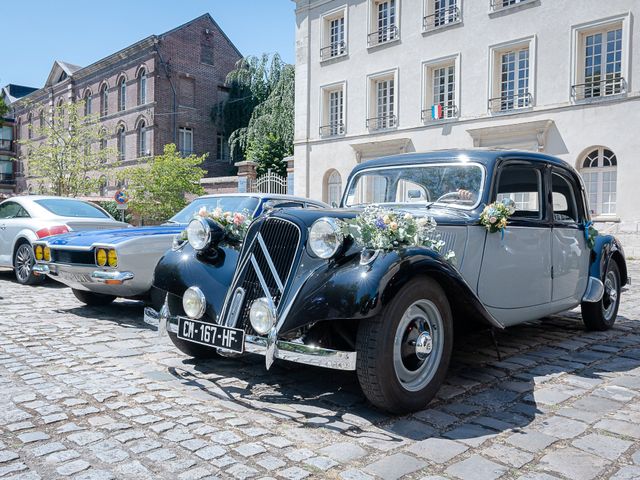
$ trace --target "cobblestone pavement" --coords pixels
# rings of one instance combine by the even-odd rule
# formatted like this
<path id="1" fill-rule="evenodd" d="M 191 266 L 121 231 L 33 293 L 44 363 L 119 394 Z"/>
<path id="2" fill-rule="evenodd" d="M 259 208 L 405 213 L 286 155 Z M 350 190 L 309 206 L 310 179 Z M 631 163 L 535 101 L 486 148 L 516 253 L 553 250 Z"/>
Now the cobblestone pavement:
<path id="1" fill-rule="evenodd" d="M 503 356 L 499 362 L 487 332 L 474 332 L 458 335 L 451 372 L 438 397 L 427 410 L 405 417 L 390 417 L 368 407 L 358 387 L 355 375 L 278 362 L 266 373 L 262 356 L 196 363 L 181 355 L 165 336 L 162 340 L 142 322 L 142 305 L 120 301 L 109 307 L 93 308 L 82 306 L 68 290 L 52 282 L 39 287 L 18 286 L 7 271 L 0 273 L 0 479 L 127 479 L 272 478 L 391 479 L 540 479 L 640 478 L 640 297 L 637 285 L 624 292 L 617 327 L 606 333 L 585 333 L 577 311 L 521 326 L 497 334 Z M 640 261 L 630 264 L 631 275 L 640 279 Z"/>

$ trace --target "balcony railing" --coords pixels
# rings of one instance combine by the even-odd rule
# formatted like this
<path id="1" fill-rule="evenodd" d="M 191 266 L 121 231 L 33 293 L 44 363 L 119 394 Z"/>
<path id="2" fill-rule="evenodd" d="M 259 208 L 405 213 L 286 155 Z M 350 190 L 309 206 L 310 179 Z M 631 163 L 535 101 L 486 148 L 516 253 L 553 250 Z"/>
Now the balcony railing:
<path id="1" fill-rule="evenodd" d="M 329 45 L 320 49 L 320 56 L 322 60 L 325 60 L 336 57 L 346 54 L 347 50 L 347 44 L 343 41 L 339 41 L 341 42 L 336 42 Z"/>
<path id="2" fill-rule="evenodd" d="M 15 175 L 12 173 L 0 173 L 0 184 L 5 185 L 11 185 L 15 184 Z"/>
<path id="3" fill-rule="evenodd" d="M 528 92 L 513 94 L 504 94 L 499 97 L 490 98 L 488 101 L 488 107 L 489 111 L 494 112 L 508 111 L 532 106 L 533 102 L 532 94 Z"/>
<path id="4" fill-rule="evenodd" d="M 458 110 L 456 105 L 444 105 L 439 109 L 436 108 L 434 111 L 433 105 L 431 108 L 422 110 L 421 113 L 421 118 L 423 122 L 443 120 L 445 119 L 454 118 L 458 116 Z"/>
<path id="5" fill-rule="evenodd" d="M 497 11 L 512 7 L 522 3 L 528 3 L 532 0 L 490 0 L 490 7 L 491 11 Z"/>
<path id="6" fill-rule="evenodd" d="M 571 97 L 575 100 L 583 100 L 597 98 L 626 93 L 627 89 L 627 85 L 623 76 L 601 80 L 590 81 L 585 83 L 573 85 L 571 87 Z"/>
<path id="7" fill-rule="evenodd" d="M 369 118 L 366 121 L 366 128 L 370 130 L 378 130 L 390 128 L 393 128 L 397 126 L 397 116 L 392 114 L 391 115 L 387 115 Z"/>
<path id="8" fill-rule="evenodd" d="M 374 32 L 370 33 L 367 37 L 367 42 L 368 46 L 373 46 L 381 44 L 392 41 L 399 38 L 399 28 L 395 25 L 389 25 L 391 26 L 384 27 Z"/>
<path id="9" fill-rule="evenodd" d="M 341 121 L 340 123 L 333 123 L 326 125 L 320 126 L 319 133 L 321 137 L 327 137 L 341 135 L 345 134 L 345 129 L 344 125 Z"/>
<path id="10" fill-rule="evenodd" d="M 458 22 L 459 22 L 461 18 L 459 7 L 453 5 L 452 7 L 444 8 L 437 11 L 433 14 L 425 16 L 423 19 L 423 30 L 429 30 Z"/>
<path id="11" fill-rule="evenodd" d="M 0 142 L 0 150 L 5 151 L 13 151 L 14 142 L 13 140 L 9 140 L 1 139 Z"/>

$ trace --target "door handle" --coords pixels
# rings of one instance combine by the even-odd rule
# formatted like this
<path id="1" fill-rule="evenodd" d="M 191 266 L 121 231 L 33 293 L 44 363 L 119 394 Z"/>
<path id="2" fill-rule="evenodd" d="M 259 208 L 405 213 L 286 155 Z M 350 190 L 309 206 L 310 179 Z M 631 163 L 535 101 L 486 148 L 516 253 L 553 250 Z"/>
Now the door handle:
<path id="1" fill-rule="evenodd" d="M 4 224 L 2 225 L 0 225 L 0 230 L 6 230 L 6 225 Z"/>

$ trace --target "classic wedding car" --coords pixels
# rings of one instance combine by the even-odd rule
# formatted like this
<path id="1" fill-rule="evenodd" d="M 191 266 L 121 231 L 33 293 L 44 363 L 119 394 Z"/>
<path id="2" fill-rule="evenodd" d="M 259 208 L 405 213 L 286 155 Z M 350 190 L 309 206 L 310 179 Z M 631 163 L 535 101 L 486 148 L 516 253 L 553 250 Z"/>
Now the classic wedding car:
<path id="1" fill-rule="evenodd" d="M 350 174 L 339 210 L 275 210 L 251 223 L 242 246 L 225 238 L 225 228 L 210 218 L 193 219 L 188 228 L 188 241 L 165 255 L 156 268 L 152 308 L 145 309 L 145 321 L 159 326 L 183 352 L 197 358 L 250 352 L 264 355 L 268 369 L 276 358 L 335 369 L 355 370 L 363 391 L 372 404 L 395 413 L 421 409 L 431 400 L 445 377 L 452 351 L 454 323 L 469 319 L 500 329 L 581 306 L 584 323 L 590 329 L 605 330 L 615 323 L 622 288 L 629 280 L 623 249 L 613 236 L 599 235 L 592 226 L 584 186 L 578 173 L 564 161 L 544 154 L 503 150 L 450 150 L 387 157 L 359 164 Z"/>
<path id="2" fill-rule="evenodd" d="M 283 207 L 306 207 L 325 208 L 327 204 L 287 195 L 254 193 L 244 194 L 228 194 L 208 195 L 197 198 L 161 226 L 71 233 L 34 242 L 33 246 L 36 263 L 33 268 L 34 273 L 49 276 L 72 288 L 74 295 L 82 302 L 89 305 L 103 305 L 111 303 L 116 298 L 146 299 L 151 288 L 155 266 L 166 250 L 170 249 L 174 238 L 183 231 L 191 219 L 202 209 L 240 212 L 251 219 L 266 210 Z"/>

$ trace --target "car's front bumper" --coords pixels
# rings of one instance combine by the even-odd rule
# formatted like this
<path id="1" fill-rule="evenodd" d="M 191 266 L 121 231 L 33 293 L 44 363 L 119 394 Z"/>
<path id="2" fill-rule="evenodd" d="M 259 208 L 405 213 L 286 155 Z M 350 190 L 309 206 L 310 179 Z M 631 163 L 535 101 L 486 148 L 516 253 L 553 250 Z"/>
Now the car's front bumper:
<path id="1" fill-rule="evenodd" d="M 84 290 L 89 290 L 101 293 L 107 293 L 122 296 L 135 295 L 139 293 L 134 291 L 126 284 L 135 278 L 135 274 L 129 271 L 107 270 L 100 270 L 93 266 L 84 266 L 48 263 L 36 263 L 32 269 L 34 274 L 39 275 L 47 275 L 73 288 Z"/>
<path id="2" fill-rule="evenodd" d="M 339 370 L 348 370 L 352 371 L 356 369 L 356 352 L 341 351 L 306 345 L 305 344 L 274 339 L 271 335 L 267 338 L 253 335 L 245 335 L 245 352 L 253 353 L 265 356 L 267 365 L 271 365 L 274 358 L 310 365 Z M 178 333 L 178 317 L 170 315 L 166 304 L 159 312 L 150 307 L 144 308 L 144 322 L 157 328 L 161 337 L 165 332 Z"/>

